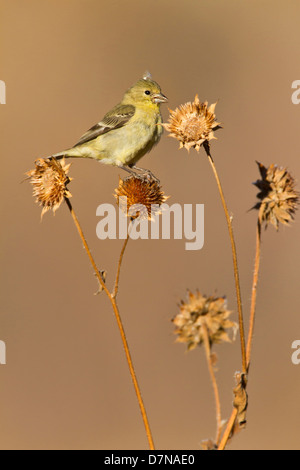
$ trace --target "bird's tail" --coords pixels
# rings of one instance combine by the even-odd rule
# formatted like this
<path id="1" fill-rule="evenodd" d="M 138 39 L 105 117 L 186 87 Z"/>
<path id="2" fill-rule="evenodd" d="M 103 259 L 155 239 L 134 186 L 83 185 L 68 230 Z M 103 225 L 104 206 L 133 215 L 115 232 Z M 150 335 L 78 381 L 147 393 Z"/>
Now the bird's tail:
<path id="1" fill-rule="evenodd" d="M 59 160 L 63 158 L 82 158 L 84 155 L 76 147 L 57 153 L 50 156 L 47 158 L 51 158 L 51 157 L 55 158 Z"/>

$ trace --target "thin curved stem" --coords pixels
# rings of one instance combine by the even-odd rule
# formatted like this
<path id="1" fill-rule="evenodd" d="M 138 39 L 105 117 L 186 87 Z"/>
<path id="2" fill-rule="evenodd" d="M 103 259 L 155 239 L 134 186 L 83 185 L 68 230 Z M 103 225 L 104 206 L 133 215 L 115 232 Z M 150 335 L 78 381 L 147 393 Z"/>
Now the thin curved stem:
<path id="1" fill-rule="evenodd" d="M 71 203 L 69 199 L 65 197 L 65 201 L 69 209 L 74 222 L 84 246 L 86 252 L 88 256 L 97 278 L 101 286 L 107 295 L 109 297 L 110 297 L 110 293 L 106 286 L 101 274 L 97 267 L 90 250 L 78 220 Z"/>
<path id="2" fill-rule="evenodd" d="M 221 408 L 220 397 L 217 383 L 212 362 L 211 353 L 211 349 L 207 327 L 205 324 L 202 329 L 204 333 L 204 342 L 207 362 L 213 388 L 215 398 L 216 412 L 217 431 L 216 434 L 216 444 L 218 445 L 221 435 L 222 425 L 221 412 Z"/>
<path id="3" fill-rule="evenodd" d="M 115 299 L 118 293 L 119 286 L 120 272 L 123 259 L 126 248 L 129 240 L 130 234 L 129 230 L 121 251 L 118 264 L 114 289 L 111 297 Z"/>
<path id="4" fill-rule="evenodd" d="M 110 301 L 114 312 L 121 337 L 127 361 L 135 391 L 139 405 L 143 421 L 145 428 L 150 450 L 154 450 L 155 449 L 152 435 L 141 393 L 134 368 L 125 332 L 115 297 L 109 291 L 97 267 L 90 250 L 76 215 L 69 199 L 65 198 L 68 207 L 85 249 L 99 282 Z M 125 250 L 128 242 L 129 236 L 128 236 L 125 242 L 120 256 L 116 279 L 117 291 L 121 265 Z"/>
<path id="5" fill-rule="evenodd" d="M 251 356 L 253 337 L 255 321 L 256 310 L 257 288 L 259 272 L 260 265 L 261 243 L 261 226 L 259 218 L 257 222 L 256 239 L 256 249 L 254 270 L 252 288 L 251 306 L 250 315 L 249 331 L 248 335 L 246 356 L 247 360 L 247 372 L 249 371 Z"/>
<path id="6" fill-rule="evenodd" d="M 226 446 L 231 434 L 234 427 L 235 422 L 238 414 L 238 412 L 237 408 L 234 407 L 230 418 L 228 422 L 220 443 L 218 449 L 219 450 L 221 451 L 225 449 Z"/>
<path id="7" fill-rule="evenodd" d="M 242 361 L 242 365 L 243 371 L 246 375 L 247 369 L 246 352 L 245 339 L 244 324 L 242 306 L 241 294 L 238 265 L 236 248 L 233 231 L 231 218 L 229 214 L 220 180 L 212 157 L 208 149 L 205 147 L 208 159 L 213 171 L 216 180 L 222 203 L 226 218 L 229 234 L 231 245 L 233 262 L 235 283 L 238 310 L 239 320 L 239 327 L 241 347 Z"/>
<path id="8" fill-rule="evenodd" d="M 246 356 L 247 366 L 247 373 L 249 372 L 251 356 L 256 312 L 257 288 L 260 264 L 261 246 L 261 225 L 258 217 L 256 232 L 256 248 L 254 268 L 252 287 L 251 305 L 249 326 L 249 330 L 247 342 Z M 224 450 L 234 427 L 235 422 L 238 412 L 239 411 L 234 407 L 231 417 L 228 422 L 221 441 L 219 448 L 219 450 Z"/>

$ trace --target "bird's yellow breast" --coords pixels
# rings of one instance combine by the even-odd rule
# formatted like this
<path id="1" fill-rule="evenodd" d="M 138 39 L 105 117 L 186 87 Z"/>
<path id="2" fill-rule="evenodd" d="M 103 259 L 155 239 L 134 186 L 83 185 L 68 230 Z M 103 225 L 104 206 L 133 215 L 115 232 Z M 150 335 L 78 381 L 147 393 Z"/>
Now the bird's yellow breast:
<path id="1" fill-rule="evenodd" d="M 152 149 L 152 148 L 159 140 L 163 131 L 161 124 L 162 121 L 158 106 L 154 105 L 150 106 L 148 104 L 137 107 L 134 115 L 124 127 L 113 130 L 108 133 L 98 137 L 95 141 L 95 149 L 99 154 L 99 159 L 104 163 L 119 165 L 135 164 L 139 159 Z"/>

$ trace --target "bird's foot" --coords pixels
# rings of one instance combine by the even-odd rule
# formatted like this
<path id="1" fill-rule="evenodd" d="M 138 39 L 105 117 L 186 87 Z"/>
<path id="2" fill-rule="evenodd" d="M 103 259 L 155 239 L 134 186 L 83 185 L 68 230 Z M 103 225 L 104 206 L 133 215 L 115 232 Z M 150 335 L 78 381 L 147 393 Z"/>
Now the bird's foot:
<path id="1" fill-rule="evenodd" d="M 149 170 L 140 168 L 135 166 L 128 166 L 123 165 L 119 167 L 121 168 L 129 173 L 136 178 L 147 179 L 150 181 L 154 181 L 158 184 L 160 184 L 160 180 Z M 136 172 L 138 171 L 139 173 Z"/>
<path id="2" fill-rule="evenodd" d="M 160 180 L 149 170 L 148 169 L 144 169 L 134 166 L 132 168 L 140 172 L 138 176 L 141 176 L 148 179 L 150 181 L 154 181 L 158 184 L 160 184 Z"/>

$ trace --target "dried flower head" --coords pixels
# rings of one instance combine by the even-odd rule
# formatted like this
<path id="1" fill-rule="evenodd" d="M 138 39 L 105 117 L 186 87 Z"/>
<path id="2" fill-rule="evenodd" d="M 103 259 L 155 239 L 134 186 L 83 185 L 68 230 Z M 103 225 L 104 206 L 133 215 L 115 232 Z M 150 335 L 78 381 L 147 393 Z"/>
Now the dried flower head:
<path id="1" fill-rule="evenodd" d="M 259 210 L 259 214 L 258 216 L 260 223 L 265 222 L 267 227 L 270 222 L 278 231 L 279 223 L 287 225 L 290 223 L 293 218 L 299 202 L 299 194 L 295 189 L 295 182 L 292 176 L 286 169 L 273 164 L 272 164 L 267 168 L 259 162 L 257 162 L 261 176 L 261 179 L 256 181 L 254 185 L 258 187 L 260 191 L 257 196 L 260 201 L 253 207 Z"/>
<path id="2" fill-rule="evenodd" d="M 209 106 L 207 102 L 201 103 L 200 101 L 197 94 L 193 103 L 189 102 L 182 105 L 174 110 L 175 111 L 170 110 L 169 122 L 162 125 L 170 132 L 170 136 L 176 138 L 180 143 L 180 148 L 184 147 L 189 151 L 191 147 L 194 147 L 198 152 L 202 144 L 206 143 L 208 145 L 211 140 L 216 138 L 213 132 L 221 128 L 220 124 L 216 120 L 215 111 L 216 103 Z"/>
<path id="3" fill-rule="evenodd" d="M 152 216 L 160 212 L 160 207 L 167 199 L 158 182 L 153 179 L 144 178 L 137 176 L 129 176 L 123 180 L 120 178 L 118 187 L 115 191 L 115 196 L 118 204 L 125 214 L 133 219 L 140 217 L 142 219 L 148 218 L 150 221 Z"/>
<path id="4" fill-rule="evenodd" d="M 70 198 L 72 194 L 67 190 L 67 185 L 71 180 L 67 175 L 70 165 L 65 165 L 65 161 L 63 159 L 61 162 L 52 157 L 47 159 L 39 159 L 35 161 L 35 169 L 28 172 L 25 174 L 28 176 L 33 187 L 33 194 L 36 198 L 36 202 L 43 207 L 41 216 L 43 216 L 47 211 L 52 209 L 54 213 L 59 208 L 65 197 Z"/>
<path id="5" fill-rule="evenodd" d="M 227 309 L 227 305 L 226 298 L 222 297 L 216 298 L 203 296 L 198 290 L 195 296 L 192 292 L 188 292 L 188 302 L 181 301 L 180 307 L 180 311 L 172 320 L 176 328 L 174 333 L 178 336 L 176 342 L 183 342 L 187 343 L 188 350 L 194 349 L 197 345 L 201 345 L 204 341 L 205 336 L 204 328 L 206 328 L 209 337 L 210 345 L 214 343 L 220 343 L 225 341 L 230 342 L 231 340 L 226 330 L 233 329 L 233 339 L 234 339 L 238 328 L 236 323 L 229 320 L 229 316 L 233 313 Z"/>
<path id="6" fill-rule="evenodd" d="M 236 382 L 236 386 L 233 390 L 234 394 L 234 401 L 233 405 L 238 411 L 237 420 L 238 428 L 235 429 L 236 431 L 241 429 L 241 428 L 245 427 L 246 423 L 246 414 L 248 406 L 248 396 L 246 391 L 247 383 L 247 378 L 244 373 L 236 372 L 235 377 Z"/>

